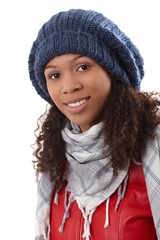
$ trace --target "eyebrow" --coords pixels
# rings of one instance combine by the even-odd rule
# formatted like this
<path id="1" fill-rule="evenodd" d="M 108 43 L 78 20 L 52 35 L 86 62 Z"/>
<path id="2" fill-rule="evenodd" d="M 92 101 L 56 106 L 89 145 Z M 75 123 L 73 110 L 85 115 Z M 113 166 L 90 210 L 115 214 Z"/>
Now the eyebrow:
<path id="1" fill-rule="evenodd" d="M 46 66 L 44 70 L 48 69 L 49 68 L 55 68 L 57 67 L 53 65 L 50 65 Z"/>
<path id="2" fill-rule="evenodd" d="M 82 55 L 77 55 L 79 56 L 75 56 L 71 61 L 74 61 L 80 58 L 86 57 L 88 56 Z M 56 66 L 52 65 L 47 65 L 44 70 L 48 69 L 49 68 L 56 68 Z"/>

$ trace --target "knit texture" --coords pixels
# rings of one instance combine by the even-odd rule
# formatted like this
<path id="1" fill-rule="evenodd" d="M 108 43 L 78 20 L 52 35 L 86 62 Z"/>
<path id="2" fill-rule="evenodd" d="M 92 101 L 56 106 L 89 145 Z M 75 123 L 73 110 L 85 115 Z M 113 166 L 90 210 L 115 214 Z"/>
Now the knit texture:
<path id="1" fill-rule="evenodd" d="M 59 13 L 55 15 L 43 25 L 38 34 L 37 38 L 34 42 L 29 57 L 29 72 L 31 81 L 37 92 L 42 98 L 49 102 L 52 102 L 47 89 L 44 74 L 44 70 L 45 66 L 53 57 L 68 53 L 72 53 L 85 55 L 93 59 L 108 71 L 112 75 L 128 86 L 132 86 L 138 89 L 140 86 L 141 81 L 144 75 L 143 64 L 143 60 L 137 48 L 125 34 L 119 29 L 117 25 L 100 13 L 91 10 L 71 9 L 71 10 Z"/>

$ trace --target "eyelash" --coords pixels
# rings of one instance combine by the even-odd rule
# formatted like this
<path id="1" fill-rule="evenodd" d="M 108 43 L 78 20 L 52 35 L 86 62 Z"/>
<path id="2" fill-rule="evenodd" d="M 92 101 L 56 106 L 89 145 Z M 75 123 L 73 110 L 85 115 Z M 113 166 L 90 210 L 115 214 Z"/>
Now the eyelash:
<path id="1" fill-rule="evenodd" d="M 48 77 L 51 79 L 55 79 L 59 78 L 62 74 L 58 73 L 53 73 Z M 57 76 L 59 77 L 56 77 Z"/>
<path id="2" fill-rule="evenodd" d="M 87 64 L 83 64 L 81 65 L 77 68 L 77 72 L 80 68 L 85 67 L 87 68 L 83 69 L 81 70 L 84 71 L 85 71 L 89 69 L 90 67 L 91 66 Z"/>
<path id="3" fill-rule="evenodd" d="M 91 66 L 87 64 L 83 64 L 79 66 L 76 70 L 76 72 L 80 71 L 81 72 L 88 70 Z M 53 73 L 48 77 L 51 79 L 57 79 L 62 76 L 62 74 L 57 72 L 58 73 Z M 80 70 L 81 67 L 82 70 Z M 86 69 L 83 69 L 84 68 Z"/>

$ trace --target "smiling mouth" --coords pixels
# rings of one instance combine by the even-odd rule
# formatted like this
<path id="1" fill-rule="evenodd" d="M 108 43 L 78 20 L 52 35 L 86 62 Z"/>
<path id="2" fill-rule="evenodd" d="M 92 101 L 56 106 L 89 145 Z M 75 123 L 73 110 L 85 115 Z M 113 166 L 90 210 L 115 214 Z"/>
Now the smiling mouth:
<path id="1" fill-rule="evenodd" d="M 69 112 L 74 113 L 79 113 L 83 111 L 86 106 L 88 101 L 90 98 L 91 97 L 86 97 L 84 98 L 79 98 L 67 101 L 64 103 L 66 106 Z"/>
<path id="2" fill-rule="evenodd" d="M 74 107 L 72 108 L 77 107 L 83 104 L 87 101 L 87 99 L 83 99 L 83 100 L 78 101 L 74 103 L 66 104 L 70 107 Z"/>
<path id="3" fill-rule="evenodd" d="M 65 102 L 63 103 L 69 107 L 74 107 L 72 108 L 77 107 L 84 104 L 88 101 L 90 97 L 87 97 L 83 98 L 79 98 L 71 100 Z"/>

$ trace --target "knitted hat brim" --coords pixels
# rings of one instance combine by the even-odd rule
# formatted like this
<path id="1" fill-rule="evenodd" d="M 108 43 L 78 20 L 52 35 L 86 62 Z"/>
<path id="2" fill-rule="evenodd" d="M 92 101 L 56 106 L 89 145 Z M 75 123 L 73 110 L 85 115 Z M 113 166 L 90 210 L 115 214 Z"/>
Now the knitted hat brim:
<path id="1" fill-rule="evenodd" d="M 30 75 L 33 85 L 36 89 L 37 93 L 43 97 L 46 101 L 51 102 L 51 100 L 48 92 L 44 75 L 44 70 L 47 63 L 53 58 L 60 55 L 69 53 L 80 54 L 90 57 L 107 70 L 110 74 L 115 75 L 115 67 L 116 69 L 116 78 L 120 80 L 120 82 L 122 78 L 124 84 L 129 85 L 132 83 L 128 76 L 129 74 L 129 69 L 131 69 L 132 74 L 131 79 L 134 79 L 133 73 L 135 72 L 135 62 L 128 61 L 130 53 L 122 42 L 118 42 L 118 38 L 117 40 L 112 33 L 107 41 L 109 46 L 105 45 L 101 39 L 97 39 L 97 37 L 85 32 L 66 31 L 56 34 L 52 34 L 38 45 L 38 48 L 36 45 L 36 41 L 31 52 L 35 53 L 30 55 L 29 67 Z M 119 51 L 117 46 L 121 44 L 121 58 L 118 58 L 117 51 L 115 55 L 114 50 Z M 125 69 L 125 64 L 127 60 L 127 66 L 131 66 Z M 123 52 L 123 59 L 122 56 L 122 50 Z M 33 59 L 35 56 L 36 55 L 36 59 Z M 34 66 L 32 63 L 34 60 Z M 112 49 L 111 45 L 112 43 Z"/>

